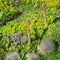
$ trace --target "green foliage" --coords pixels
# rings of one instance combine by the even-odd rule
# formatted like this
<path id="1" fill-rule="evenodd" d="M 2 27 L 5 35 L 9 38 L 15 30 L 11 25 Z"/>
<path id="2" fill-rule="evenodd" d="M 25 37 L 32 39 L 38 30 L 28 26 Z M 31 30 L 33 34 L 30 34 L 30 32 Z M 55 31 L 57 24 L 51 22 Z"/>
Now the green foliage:
<path id="1" fill-rule="evenodd" d="M 12 34 L 13 34 L 19 31 L 22 32 L 23 35 L 27 35 L 27 30 L 25 21 L 21 22 L 14 20 L 16 21 L 12 21 L 7 24 L 4 26 L 2 28 L 1 34 L 6 35 L 4 34 L 9 34 L 7 35 Z M 43 21 L 39 21 L 35 22 L 35 20 L 31 20 L 30 28 L 30 32 L 31 38 L 35 38 L 36 36 L 36 32 L 38 36 L 41 37 L 42 37 L 43 32 L 45 28 L 44 27 Z"/>
<path id="2" fill-rule="evenodd" d="M 51 53 L 53 54 L 49 54 L 46 59 L 49 60 L 57 60 L 57 57 L 55 53 Z"/>
<path id="3" fill-rule="evenodd" d="M 48 7 L 54 6 L 52 7 L 60 6 L 59 2 L 60 4 L 60 1 L 58 0 L 57 1 L 56 3 L 56 0 L 51 1 L 53 0 L 22 0 L 22 1 L 25 5 L 29 5 L 30 4 L 34 6 L 34 7 L 41 6 L 39 5 L 43 3 L 41 2 L 45 2 L 47 4 L 47 8 Z"/>
<path id="4" fill-rule="evenodd" d="M 46 32 L 43 38 L 45 39 L 50 38 L 56 40 L 58 43 L 60 40 L 60 36 L 59 38 L 60 34 L 60 25 L 58 25 L 54 23 L 52 24 L 50 24 L 47 31 Z"/>
<path id="5" fill-rule="evenodd" d="M 20 0 L 22 1 L 18 0 L 15 0 L 14 1 L 12 0 L 7 1 L 9 0 L 3 0 L 5 1 L 0 0 L 0 22 L 3 21 L 3 22 L 8 19 L 10 15 L 15 15 L 17 11 L 18 12 L 22 12 L 23 10 L 23 14 L 16 19 L 12 21 L 10 21 L 3 26 L 0 26 L 0 57 L 4 58 L 4 57 L 6 53 L 11 51 L 15 51 L 19 52 L 20 56 L 21 56 L 21 60 L 25 60 L 25 54 L 28 52 L 34 52 L 38 54 L 39 56 L 39 52 L 37 50 L 37 45 L 41 43 L 40 42 L 41 40 L 39 39 L 45 39 L 50 38 L 55 40 L 59 45 L 58 49 L 56 54 L 51 54 L 45 57 L 46 56 L 40 55 L 39 60 L 56 60 L 57 57 L 57 60 L 60 60 L 60 56 L 59 58 L 60 54 L 60 25 L 59 25 L 55 23 L 55 19 L 57 15 L 60 15 L 58 11 L 57 13 L 56 7 L 59 6 L 60 6 L 59 1 L 60 3 L 60 0 L 55 1 L 57 0 L 55 0 L 51 1 L 53 0 Z M 12 41 L 10 40 L 9 44 L 8 42 L 7 44 L 7 38 L 5 37 L 6 33 L 8 35 L 13 35 L 17 33 L 18 31 L 22 33 L 21 36 L 21 38 L 24 34 L 25 36 L 27 35 L 26 22 L 27 20 L 31 20 L 30 29 L 31 44 L 30 47 L 27 43 L 25 44 L 14 45 Z M 44 26 L 44 19 L 43 15 L 42 2 L 45 2 L 46 4 L 46 14 L 48 26 L 46 29 Z"/>
<path id="6" fill-rule="evenodd" d="M 16 14 L 16 12 L 19 12 L 21 9 L 18 8 L 20 6 L 20 1 L 19 0 L 10 0 L 8 1 L 8 0 L 4 0 L 4 1 L 0 0 L 0 23 L 10 19 L 8 19 L 9 17 L 10 16 Z M 19 9 L 19 10 L 18 9 Z M 11 17 L 10 18 L 11 18 Z M 13 18 L 13 17 L 12 18 Z"/>
<path id="7" fill-rule="evenodd" d="M 37 35 L 40 39 L 41 38 L 43 34 L 45 29 L 46 29 L 44 26 L 43 18 L 43 14 L 42 9 L 37 8 L 39 9 L 32 9 L 32 11 L 27 12 L 29 13 L 24 12 L 20 17 L 21 18 L 17 20 L 25 20 L 21 22 L 15 20 L 13 21 L 8 22 L 5 27 L 4 25 L 0 30 L 0 32 L 3 34 L 1 35 L 8 34 L 13 34 L 19 31 L 22 32 L 23 35 L 27 35 L 26 25 L 25 21 L 27 20 L 31 20 L 30 29 L 31 39 L 33 37 L 34 39 Z M 47 8 L 46 10 L 47 16 L 47 20 L 48 24 L 53 23 L 55 19 L 55 18 L 58 14 L 57 12 L 56 14 L 56 9 L 52 7 L 53 8 Z M 35 12 L 35 10 L 36 10 L 36 11 Z M 37 10 L 38 10 L 38 11 L 37 12 Z M 37 21 L 37 22 L 36 23 L 36 21 Z M 1 29 L 2 29 L 3 30 L 1 30 Z M 4 31 L 4 29 L 5 29 L 5 30 Z"/>
<path id="8" fill-rule="evenodd" d="M 6 53 L 6 51 L 2 48 L 0 48 L 0 57 L 3 58 L 4 58 L 4 57 Z M 3 52 L 4 52 L 4 53 L 3 54 Z"/>

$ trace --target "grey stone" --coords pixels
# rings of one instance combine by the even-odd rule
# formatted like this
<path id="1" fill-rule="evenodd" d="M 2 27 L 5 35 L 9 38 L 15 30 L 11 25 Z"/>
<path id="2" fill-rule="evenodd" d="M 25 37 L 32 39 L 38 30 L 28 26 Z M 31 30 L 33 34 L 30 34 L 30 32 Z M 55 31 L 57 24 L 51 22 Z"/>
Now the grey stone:
<path id="1" fill-rule="evenodd" d="M 5 60 L 16 60 L 21 57 L 19 56 L 18 52 L 10 52 L 6 54 L 6 56 Z"/>
<path id="2" fill-rule="evenodd" d="M 35 53 L 27 53 L 26 56 L 27 59 L 25 60 L 37 60 L 38 59 L 38 55 Z"/>
<path id="3" fill-rule="evenodd" d="M 5 34 L 4 36 L 6 37 L 7 41 L 7 43 L 10 43 L 10 40 L 12 40 L 14 44 L 20 44 L 20 38 L 21 32 L 17 32 L 16 35 L 11 35 Z"/>
<path id="4" fill-rule="evenodd" d="M 20 44 L 20 34 L 22 33 L 18 32 L 17 31 L 16 35 L 11 36 L 11 38 L 15 45 L 16 44 Z"/>
<path id="5" fill-rule="evenodd" d="M 27 36 L 23 36 L 21 40 L 21 42 L 22 44 L 27 42 L 28 37 Z"/>
<path id="6" fill-rule="evenodd" d="M 37 46 L 37 49 L 44 55 L 50 53 L 54 51 L 56 47 L 56 43 L 51 39 L 46 39 L 48 40 L 42 40 L 40 44 L 40 45 Z"/>

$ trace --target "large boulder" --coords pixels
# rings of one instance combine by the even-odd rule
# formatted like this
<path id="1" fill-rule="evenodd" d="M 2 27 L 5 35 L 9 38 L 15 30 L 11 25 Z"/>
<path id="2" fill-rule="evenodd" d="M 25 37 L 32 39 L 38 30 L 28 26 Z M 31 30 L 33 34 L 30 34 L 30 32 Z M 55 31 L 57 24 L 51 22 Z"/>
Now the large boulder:
<path id="1" fill-rule="evenodd" d="M 28 58 L 25 60 L 38 60 L 38 55 L 35 53 L 27 53 L 25 57 Z"/>
<path id="2" fill-rule="evenodd" d="M 18 53 L 19 52 L 10 52 L 6 54 L 6 56 L 5 60 L 16 60 L 20 59 L 20 57 Z"/>
<path id="3" fill-rule="evenodd" d="M 42 40 L 40 44 L 40 45 L 37 46 L 37 48 L 41 53 L 42 54 L 44 55 L 50 53 L 54 51 L 56 47 L 56 43 L 51 39 L 46 39 L 48 40 Z"/>

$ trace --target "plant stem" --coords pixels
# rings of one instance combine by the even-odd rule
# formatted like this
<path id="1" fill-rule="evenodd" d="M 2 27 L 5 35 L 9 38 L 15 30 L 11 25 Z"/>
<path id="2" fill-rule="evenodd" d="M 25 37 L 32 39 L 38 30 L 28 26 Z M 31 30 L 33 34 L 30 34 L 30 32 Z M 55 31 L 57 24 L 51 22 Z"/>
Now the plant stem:
<path id="1" fill-rule="evenodd" d="M 30 46 L 30 23 L 31 21 L 29 19 L 26 23 L 27 32 L 28 36 L 28 43 Z"/>
<path id="2" fill-rule="evenodd" d="M 47 27 L 47 23 L 46 12 L 46 4 L 44 3 L 42 3 L 43 13 L 44 19 L 44 23 L 45 27 Z"/>

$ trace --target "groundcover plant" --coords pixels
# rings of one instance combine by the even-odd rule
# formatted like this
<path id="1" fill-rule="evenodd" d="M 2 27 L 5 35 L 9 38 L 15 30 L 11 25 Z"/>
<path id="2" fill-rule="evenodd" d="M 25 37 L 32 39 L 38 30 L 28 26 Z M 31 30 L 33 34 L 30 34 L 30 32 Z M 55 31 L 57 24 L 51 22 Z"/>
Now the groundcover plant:
<path id="1" fill-rule="evenodd" d="M 60 0 L 0 0 L 0 60 L 60 60 Z"/>

